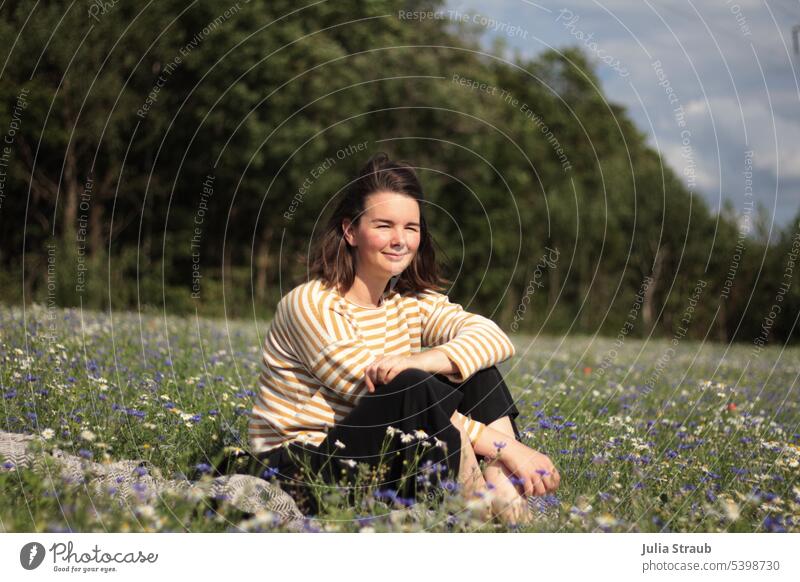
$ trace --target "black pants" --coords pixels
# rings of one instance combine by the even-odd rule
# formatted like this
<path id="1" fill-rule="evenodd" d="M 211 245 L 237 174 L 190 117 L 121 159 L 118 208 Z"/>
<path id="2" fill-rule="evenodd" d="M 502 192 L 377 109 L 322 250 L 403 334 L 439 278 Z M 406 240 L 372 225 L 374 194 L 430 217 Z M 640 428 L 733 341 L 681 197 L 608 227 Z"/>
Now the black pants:
<path id="1" fill-rule="evenodd" d="M 521 437 L 515 419 L 519 413 L 500 372 L 493 366 L 477 372 L 461 384 L 451 382 L 442 375 L 433 375 L 419 369 L 407 369 L 400 373 L 388 384 L 376 386 L 375 393 L 364 393 L 349 414 L 329 430 L 327 437 L 318 447 L 297 442 L 253 456 L 243 472 L 260 476 L 273 476 L 281 481 L 283 488 L 293 495 L 308 513 L 317 514 L 318 504 L 304 484 L 311 476 L 329 484 L 353 482 L 358 472 L 354 464 L 367 463 L 371 468 L 383 467 L 383 473 L 376 475 L 379 491 L 412 501 L 423 488 L 441 486 L 445 480 L 454 480 L 458 477 L 461 445 L 460 431 L 449 420 L 456 410 L 486 425 L 504 416 L 509 416 L 517 439 Z M 386 432 L 389 426 L 398 431 L 392 437 Z M 402 439 L 401 433 L 414 436 Z M 418 430 L 424 431 L 425 437 Z"/>

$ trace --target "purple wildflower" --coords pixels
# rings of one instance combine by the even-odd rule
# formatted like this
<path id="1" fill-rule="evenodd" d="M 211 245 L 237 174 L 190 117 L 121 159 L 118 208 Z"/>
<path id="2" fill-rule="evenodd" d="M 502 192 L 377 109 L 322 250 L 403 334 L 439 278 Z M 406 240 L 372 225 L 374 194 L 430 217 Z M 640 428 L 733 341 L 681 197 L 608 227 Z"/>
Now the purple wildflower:
<path id="1" fill-rule="evenodd" d="M 268 479 L 278 474 L 279 474 L 279 472 L 278 468 L 274 467 L 270 467 L 263 471 L 262 476 L 263 479 Z"/>

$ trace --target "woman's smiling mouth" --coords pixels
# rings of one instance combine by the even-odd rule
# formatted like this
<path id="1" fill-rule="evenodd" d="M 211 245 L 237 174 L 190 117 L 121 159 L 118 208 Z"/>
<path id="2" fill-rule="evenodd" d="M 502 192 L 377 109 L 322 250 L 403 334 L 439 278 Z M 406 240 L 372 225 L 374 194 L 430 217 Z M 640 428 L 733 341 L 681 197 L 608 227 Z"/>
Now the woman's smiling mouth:
<path id="1" fill-rule="evenodd" d="M 407 253 L 396 254 L 394 253 L 388 253 L 384 252 L 383 254 L 385 254 L 390 260 L 395 261 L 401 261 Z"/>

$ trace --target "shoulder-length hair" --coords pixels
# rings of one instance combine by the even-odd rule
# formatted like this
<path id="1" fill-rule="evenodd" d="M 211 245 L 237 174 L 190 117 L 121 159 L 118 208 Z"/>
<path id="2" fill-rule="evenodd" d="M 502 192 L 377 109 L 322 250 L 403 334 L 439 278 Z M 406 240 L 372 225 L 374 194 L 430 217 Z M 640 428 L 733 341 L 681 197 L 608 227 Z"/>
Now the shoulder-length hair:
<path id="1" fill-rule="evenodd" d="M 309 262 L 309 276 L 320 279 L 330 288 L 336 288 L 343 294 L 349 290 L 355 278 L 356 251 L 346 241 L 342 224 L 344 219 L 349 219 L 356 227 L 364 212 L 367 198 L 372 194 L 382 192 L 394 192 L 414 198 L 418 202 L 420 214 L 420 245 L 411 263 L 399 276 L 391 287 L 398 293 L 419 293 L 427 289 L 440 291 L 449 281 L 442 276 L 435 257 L 434 242 L 426 223 L 422 188 L 414 168 L 407 162 L 390 160 L 386 153 L 380 152 L 370 158 L 360 171 L 357 177 L 348 184 L 342 197 L 314 245 Z"/>

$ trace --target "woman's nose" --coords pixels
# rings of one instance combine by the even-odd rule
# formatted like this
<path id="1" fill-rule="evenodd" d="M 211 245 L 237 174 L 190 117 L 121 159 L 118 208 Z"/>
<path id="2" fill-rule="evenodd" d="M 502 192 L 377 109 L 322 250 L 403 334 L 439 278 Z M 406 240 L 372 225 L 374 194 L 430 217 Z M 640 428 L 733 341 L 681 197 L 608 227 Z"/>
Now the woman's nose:
<path id="1" fill-rule="evenodd" d="M 405 242 L 406 234 L 404 229 L 395 229 L 393 232 L 393 236 L 391 242 L 392 246 L 396 246 L 405 247 Z"/>

